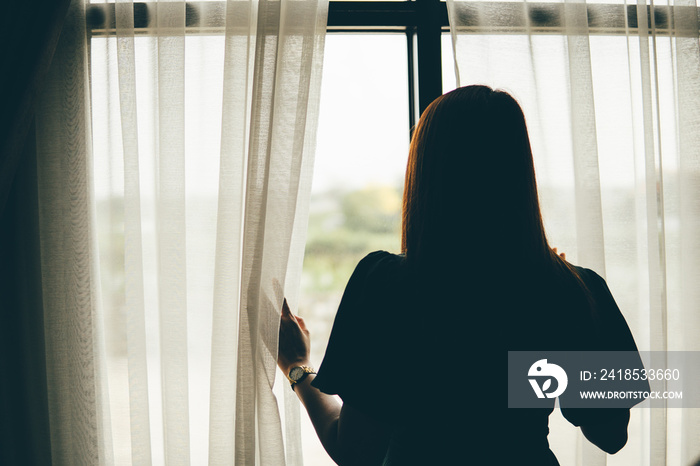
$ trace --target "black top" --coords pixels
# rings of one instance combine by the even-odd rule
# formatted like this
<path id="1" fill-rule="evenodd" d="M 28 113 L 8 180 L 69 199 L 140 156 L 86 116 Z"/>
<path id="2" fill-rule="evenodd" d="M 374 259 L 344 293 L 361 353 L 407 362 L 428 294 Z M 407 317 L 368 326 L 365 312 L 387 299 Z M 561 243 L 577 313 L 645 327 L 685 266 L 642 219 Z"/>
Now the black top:
<path id="1" fill-rule="evenodd" d="M 594 313 L 579 286 L 505 264 L 500 271 L 487 277 L 447 262 L 437 270 L 414 272 L 406 264 L 403 256 L 377 250 L 362 259 L 349 280 L 337 313 L 325 356 L 312 385 L 329 394 L 337 394 L 349 405 L 390 426 L 393 434 L 384 465 L 465 464 L 559 464 L 547 445 L 548 417 L 554 406 L 544 409 L 507 409 L 507 352 L 517 350 L 602 350 L 637 351 L 633 337 L 604 280 L 592 270 L 576 267 L 595 301 Z M 563 415 L 575 425 L 604 421 L 610 410 L 562 409 Z"/>

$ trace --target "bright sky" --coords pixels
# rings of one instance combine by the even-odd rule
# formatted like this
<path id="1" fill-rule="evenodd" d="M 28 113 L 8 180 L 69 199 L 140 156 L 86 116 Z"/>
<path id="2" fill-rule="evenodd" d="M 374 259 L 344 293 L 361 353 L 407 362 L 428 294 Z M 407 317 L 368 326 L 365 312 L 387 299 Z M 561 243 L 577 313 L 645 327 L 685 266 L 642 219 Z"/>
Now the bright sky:
<path id="1" fill-rule="evenodd" d="M 406 40 L 404 35 L 369 35 L 353 36 L 329 34 L 326 39 L 326 44 L 316 158 L 313 187 L 314 192 L 320 192 L 337 187 L 358 187 L 367 183 L 388 184 L 401 183 L 408 153 L 409 133 Z"/>

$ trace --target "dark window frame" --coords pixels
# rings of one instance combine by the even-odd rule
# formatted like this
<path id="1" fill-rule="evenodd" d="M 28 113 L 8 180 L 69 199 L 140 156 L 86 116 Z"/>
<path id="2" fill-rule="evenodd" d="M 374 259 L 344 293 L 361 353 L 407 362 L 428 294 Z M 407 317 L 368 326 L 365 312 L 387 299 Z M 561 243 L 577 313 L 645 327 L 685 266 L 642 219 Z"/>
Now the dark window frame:
<path id="1" fill-rule="evenodd" d="M 423 110 L 436 98 L 442 94 L 442 53 L 441 40 L 443 31 L 448 31 L 448 19 L 446 3 L 439 0 L 413 0 L 404 2 L 394 1 L 330 1 L 327 31 L 331 33 L 338 32 L 395 32 L 405 34 L 407 43 L 409 126 L 413 128 Z"/>

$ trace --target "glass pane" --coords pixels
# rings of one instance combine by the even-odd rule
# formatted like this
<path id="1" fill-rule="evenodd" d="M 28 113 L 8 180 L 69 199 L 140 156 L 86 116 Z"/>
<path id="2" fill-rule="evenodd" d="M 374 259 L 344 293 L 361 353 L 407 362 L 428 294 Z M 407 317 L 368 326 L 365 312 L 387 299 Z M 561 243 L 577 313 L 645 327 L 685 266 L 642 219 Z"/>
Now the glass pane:
<path id="1" fill-rule="evenodd" d="M 456 71 L 454 59 L 454 52 L 452 40 L 452 35 L 449 33 L 443 33 L 441 38 L 442 58 L 442 62 L 443 94 L 453 90 L 457 87 L 456 80 Z"/>
<path id="2" fill-rule="evenodd" d="M 356 264 L 369 252 L 380 249 L 398 253 L 400 248 L 400 213 L 402 188 L 409 143 L 408 90 L 406 38 L 403 34 L 329 34 L 326 39 L 319 125 L 307 244 L 304 262 L 300 310 L 310 327 L 312 339 L 312 360 L 316 365 L 321 362 L 336 311 L 345 286 Z M 305 466 L 335 465 L 325 453 L 307 417 L 302 415 L 305 422 L 304 441 Z"/>

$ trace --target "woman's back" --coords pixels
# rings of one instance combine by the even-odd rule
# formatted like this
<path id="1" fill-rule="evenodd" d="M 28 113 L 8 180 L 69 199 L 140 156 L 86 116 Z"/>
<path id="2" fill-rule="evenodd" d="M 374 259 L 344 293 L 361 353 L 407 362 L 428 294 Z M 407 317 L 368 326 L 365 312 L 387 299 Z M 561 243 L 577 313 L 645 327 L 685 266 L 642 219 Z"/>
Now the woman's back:
<path id="1" fill-rule="evenodd" d="M 339 394 L 345 402 L 392 427 L 392 436 L 386 464 L 435 464 L 436 455 L 457 464 L 467 464 L 489 458 L 488 464 L 506 464 L 518 458 L 537 464 L 558 464 L 547 447 L 548 417 L 554 406 L 547 409 L 507 409 L 507 351 L 615 349 L 605 339 L 622 346 L 634 343 L 614 303 L 601 286 L 602 279 L 588 269 L 579 269 L 595 299 L 600 317 L 594 318 L 588 303 L 574 285 L 563 282 L 554 275 L 533 274 L 526 265 L 511 264 L 486 279 L 480 273 L 472 273 L 473 264 L 444 263 L 442 270 L 415 270 L 408 266 L 403 256 L 377 251 L 361 261 L 348 284 L 339 309 L 323 363 L 313 384 L 324 392 Z M 604 322 L 609 328 L 602 329 L 597 321 Z"/>

